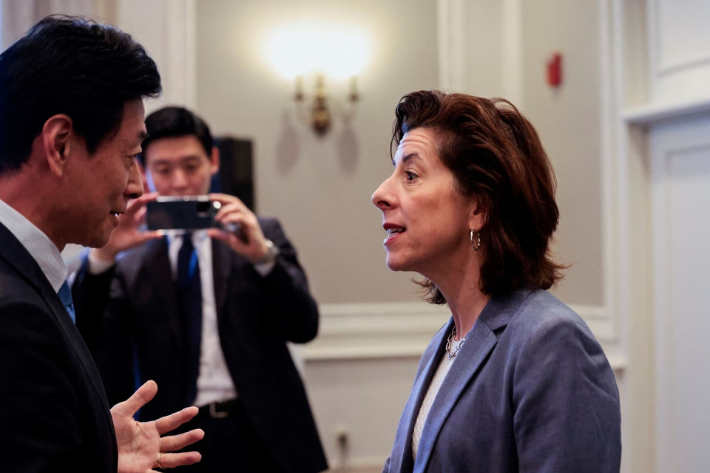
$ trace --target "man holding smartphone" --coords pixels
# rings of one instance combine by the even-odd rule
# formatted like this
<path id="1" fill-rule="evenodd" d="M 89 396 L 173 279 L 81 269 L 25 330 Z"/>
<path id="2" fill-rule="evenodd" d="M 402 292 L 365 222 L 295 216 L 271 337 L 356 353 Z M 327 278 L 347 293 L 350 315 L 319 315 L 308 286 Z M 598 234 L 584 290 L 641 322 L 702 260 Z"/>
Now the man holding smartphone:
<path id="1" fill-rule="evenodd" d="M 163 387 L 153 402 L 142 410 L 141 417 L 151 419 L 185 406 L 198 406 L 200 411 L 188 428 L 202 427 L 207 435 L 201 446 L 202 462 L 186 471 L 315 472 L 328 468 L 303 386 L 285 342 L 307 343 L 317 335 L 318 311 L 293 248 L 276 219 L 258 217 L 234 196 L 211 193 L 210 198 L 220 204 L 215 219 L 220 228 L 178 234 L 141 231 L 147 204 L 158 196 L 175 197 L 207 195 L 212 177 L 219 169 L 219 154 L 206 123 L 195 114 L 181 107 L 166 107 L 146 118 L 148 137 L 143 143 L 143 161 L 146 173 L 156 192 L 133 201 L 107 245 L 91 252 L 77 276 L 73 291 L 77 313 L 77 324 L 93 352 L 110 399 L 119 398 L 144 379 L 153 378 Z M 87 316 L 97 311 L 105 315 L 100 319 Z M 240 233 L 222 230 L 237 225 Z"/>

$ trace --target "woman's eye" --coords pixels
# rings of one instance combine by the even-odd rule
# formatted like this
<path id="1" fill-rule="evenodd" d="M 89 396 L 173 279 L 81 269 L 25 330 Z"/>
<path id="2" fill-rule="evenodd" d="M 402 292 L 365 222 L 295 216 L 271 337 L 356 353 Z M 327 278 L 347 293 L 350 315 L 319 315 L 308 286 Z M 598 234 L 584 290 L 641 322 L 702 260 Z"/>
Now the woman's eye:
<path id="1" fill-rule="evenodd" d="M 417 177 L 419 177 L 414 173 L 409 171 L 405 171 L 407 178 L 408 181 L 412 181 L 413 180 Z"/>

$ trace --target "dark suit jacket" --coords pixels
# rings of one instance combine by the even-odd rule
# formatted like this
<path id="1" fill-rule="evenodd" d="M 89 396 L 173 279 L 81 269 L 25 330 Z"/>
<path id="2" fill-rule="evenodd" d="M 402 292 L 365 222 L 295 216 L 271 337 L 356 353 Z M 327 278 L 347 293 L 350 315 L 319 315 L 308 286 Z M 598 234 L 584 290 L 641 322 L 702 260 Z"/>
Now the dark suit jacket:
<path id="1" fill-rule="evenodd" d="M 438 393 L 425 424 L 415 463 L 412 456 L 412 433 L 421 404 L 442 356 L 453 321 L 446 325 L 434 338 L 422 357 L 412 392 L 402 415 L 391 455 L 384 467 L 384 472 L 395 473 L 413 472 L 578 473 L 619 473 L 621 453 L 620 410 L 618 392 L 613 372 L 600 346 L 587 326 L 580 317 L 546 291 L 519 291 L 505 297 L 494 297 L 489 301 L 457 355 Z"/>
<path id="2" fill-rule="evenodd" d="M 276 265 L 266 277 L 259 276 L 251 262 L 217 240 L 212 241 L 215 297 L 221 346 L 239 397 L 252 423 L 266 446 L 285 471 L 304 473 L 325 470 L 327 465 L 303 385 L 285 342 L 308 342 L 316 336 L 318 327 L 317 305 L 309 293 L 305 275 L 297 260 L 296 253 L 276 220 L 259 218 L 263 232 L 280 250 Z M 186 375 L 182 361 L 185 352 L 184 339 L 165 239 L 159 239 L 128 252 L 112 270 L 100 275 L 90 275 L 85 266 L 78 274 L 73 291 L 78 326 L 94 354 L 111 402 L 123 399 L 135 389 L 134 350 L 137 356 L 141 381 L 154 379 L 159 387 L 157 397 L 141 411 L 141 419 L 151 420 L 185 408 Z M 209 432 L 203 441 L 209 442 Z"/>
<path id="3" fill-rule="evenodd" d="M 118 460 L 113 424 L 99 374 L 88 350 L 65 308 L 35 260 L 5 226 L 0 223 L 0 360 L 0 471 L 10 473 L 50 472 L 111 473 L 116 471 Z"/>

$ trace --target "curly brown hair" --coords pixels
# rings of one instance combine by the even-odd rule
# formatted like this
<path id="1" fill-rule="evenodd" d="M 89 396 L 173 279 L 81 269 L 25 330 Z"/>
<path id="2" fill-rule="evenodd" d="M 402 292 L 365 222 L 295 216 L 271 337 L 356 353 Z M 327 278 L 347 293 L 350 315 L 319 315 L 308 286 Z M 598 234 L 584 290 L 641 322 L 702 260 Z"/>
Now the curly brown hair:
<path id="1" fill-rule="evenodd" d="M 480 288 L 485 294 L 496 295 L 508 293 L 518 289 L 548 289 L 562 278 L 561 270 L 566 267 L 553 262 L 550 253 L 550 244 L 559 220 L 559 212 L 555 199 L 556 180 L 550 161 L 533 126 L 511 103 L 503 99 L 488 99 L 457 93 L 447 94 L 437 90 L 413 92 L 402 97 L 397 107 L 392 139 L 392 144 L 395 148 L 407 132 L 419 127 L 432 129 L 440 135 L 439 158 L 453 173 L 458 190 L 463 196 L 476 199 L 486 218 L 486 222 L 481 230 L 482 258 Z M 415 282 L 423 287 L 424 298 L 431 303 L 443 304 L 447 301 L 434 283 L 426 279 Z"/>

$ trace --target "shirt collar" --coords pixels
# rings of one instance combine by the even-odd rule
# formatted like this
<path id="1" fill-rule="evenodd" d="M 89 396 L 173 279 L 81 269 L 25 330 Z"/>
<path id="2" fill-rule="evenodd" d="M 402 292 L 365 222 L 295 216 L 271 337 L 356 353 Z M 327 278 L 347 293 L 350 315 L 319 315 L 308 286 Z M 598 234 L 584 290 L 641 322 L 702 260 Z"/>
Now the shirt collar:
<path id="1" fill-rule="evenodd" d="M 46 234 L 45 234 L 25 217 L 0 199 L 0 220 L 19 241 L 36 261 L 54 289 L 57 293 L 67 278 L 68 270 L 57 247 Z"/>
<path id="2" fill-rule="evenodd" d="M 196 230 L 191 232 L 191 239 L 195 247 L 202 244 L 208 237 L 206 230 Z M 185 234 L 174 232 L 166 231 L 166 235 L 169 247 L 174 244 L 181 246 Z"/>

